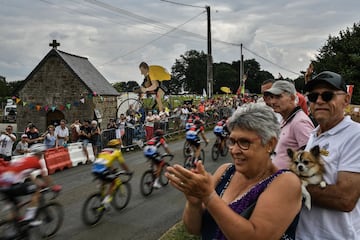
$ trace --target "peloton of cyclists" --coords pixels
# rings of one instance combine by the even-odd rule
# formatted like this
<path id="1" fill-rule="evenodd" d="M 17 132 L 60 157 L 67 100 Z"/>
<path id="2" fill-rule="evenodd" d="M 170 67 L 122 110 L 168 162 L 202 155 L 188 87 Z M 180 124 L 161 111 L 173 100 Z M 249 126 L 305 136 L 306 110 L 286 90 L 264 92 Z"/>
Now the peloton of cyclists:
<path id="1" fill-rule="evenodd" d="M 160 177 L 161 171 L 163 166 L 162 165 L 163 162 L 159 151 L 160 146 L 162 146 L 166 152 L 170 155 L 174 155 L 171 152 L 165 139 L 163 130 L 159 129 L 155 131 L 155 137 L 151 138 L 147 143 L 143 151 L 145 156 L 151 159 L 155 165 L 156 167 L 156 178 L 153 187 L 156 188 L 161 188 Z"/>
<path id="2" fill-rule="evenodd" d="M 121 180 L 115 175 L 116 169 L 114 166 L 114 162 L 117 161 L 122 169 L 130 173 L 132 173 L 127 165 L 123 156 L 121 152 L 121 148 L 122 142 L 118 139 L 113 139 L 108 142 L 107 147 L 102 150 L 98 155 L 92 167 L 92 173 L 98 177 L 102 180 L 103 188 L 107 183 L 111 183 L 111 184 L 103 201 L 104 206 L 107 208 L 112 200 L 112 195 L 117 186 L 121 184 Z"/>

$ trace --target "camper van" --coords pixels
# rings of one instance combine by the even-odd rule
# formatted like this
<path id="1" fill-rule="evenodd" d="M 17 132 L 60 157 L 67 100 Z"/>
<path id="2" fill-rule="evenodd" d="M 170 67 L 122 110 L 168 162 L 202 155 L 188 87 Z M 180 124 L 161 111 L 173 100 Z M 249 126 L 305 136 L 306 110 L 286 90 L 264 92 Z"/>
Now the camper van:
<path id="1" fill-rule="evenodd" d="M 16 103 L 15 105 L 12 99 L 8 99 L 6 104 L 4 108 L 3 115 L 3 121 L 6 122 L 16 122 L 16 113 L 17 115 Z"/>

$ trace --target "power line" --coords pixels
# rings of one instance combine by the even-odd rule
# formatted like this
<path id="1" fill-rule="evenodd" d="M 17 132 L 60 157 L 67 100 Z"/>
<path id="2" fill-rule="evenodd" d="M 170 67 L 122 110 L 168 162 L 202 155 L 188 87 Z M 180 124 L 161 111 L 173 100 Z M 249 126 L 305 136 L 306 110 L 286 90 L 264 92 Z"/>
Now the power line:
<path id="1" fill-rule="evenodd" d="M 181 3 L 171 1 L 167 0 L 159 0 L 161 1 L 171 3 L 177 5 L 191 7 L 199 8 L 203 8 L 205 7 L 193 5 Z"/>
<path id="2" fill-rule="evenodd" d="M 294 74 L 299 76 L 303 76 L 302 75 L 286 68 L 264 57 L 249 49 L 243 46 L 244 49 L 256 56 L 271 64 L 272 64 L 286 71 Z"/>
<path id="3" fill-rule="evenodd" d="M 176 31 L 178 29 L 182 26 L 193 20 L 201 15 L 207 11 L 204 11 L 200 13 L 191 18 L 185 22 L 181 24 L 167 32 L 152 40 L 146 43 L 139 47 L 128 52 L 127 53 L 120 56 L 114 58 L 109 61 L 102 64 L 101 67 L 103 67 L 103 66 L 113 62 L 117 60 L 133 53 L 139 50 L 144 48 L 154 42 L 171 33 L 172 32 Z"/>
<path id="4" fill-rule="evenodd" d="M 164 24 L 155 20 L 141 16 L 126 10 L 101 2 L 97 0 L 83 0 L 89 3 L 105 9 L 109 11 L 115 12 L 119 14 L 124 15 L 139 22 L 143 23 L 146 25 L 154 26 L 160 29 L 165 30 L 171 29 L 165 33 L 161 33 L 144 29 L 144 31 L 149 32 L 156 34 L 160 34 L 160 36 L 146 43 L 138 48 L 132 50 L 120 56 L 116 57 L 105 63 L 102 66 L 113 62 L 121 58 L 129 55 L 143 48 L 160 39 L 165 36 L 172 37 L 168 35 L 176 30 L 184 33 L 189 36 L 202 40 L 206 40 L 207 38 L 199 33 L 189 32 L 185 30 L 179 29 L 182 26 L 201 15 L 206 11 L 202 12 L 184 23 L 179 25 L 174 28 L 170 25 Z M 252 54 L 273 65 L 279 67 L 279 68 L 296 75 L 301 76 L 301 74 L 297 73 L 282 66 L 272 61 L 249 49 L 243 46 L 243 48 Z M 62 6 L 60 6 L 72 12 L 76 12 L 93 17 L 98 18 L 105 21 L 106 19 L 97 16 L 86 12 L 73 9 Z M 240 47 L 240 44 L 238 43 L 229 42 L 213 38 L 213 41 L 219 43 L 236 47 Z M 204 7 L 187 4 L 180 3 L 167 0 L 159 0 L 161 1 L 179 5 L 200 8 L 204 8 Z M 57 6 L 56 4 L 51 2 L 47 0 L 39 0 L 45 3 Z"/>

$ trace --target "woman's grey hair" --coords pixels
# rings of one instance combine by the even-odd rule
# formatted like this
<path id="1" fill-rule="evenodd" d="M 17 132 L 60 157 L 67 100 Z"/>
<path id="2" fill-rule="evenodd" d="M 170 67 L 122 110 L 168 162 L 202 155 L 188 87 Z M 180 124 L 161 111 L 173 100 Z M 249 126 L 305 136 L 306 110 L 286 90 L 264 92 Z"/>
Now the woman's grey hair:
<path id="1" fill-rule="evenodd" d="M 280 125 L 274 112 L 270 107 L 261 103 L 249 103 L 243 105 L 235 111 L 229 119 L 227 125 L 230 131 L 238 128 L 256 132 L 261 138 L 262 144 L 266 144 L 273 136 L 278 139 L 280 132 Z"/>

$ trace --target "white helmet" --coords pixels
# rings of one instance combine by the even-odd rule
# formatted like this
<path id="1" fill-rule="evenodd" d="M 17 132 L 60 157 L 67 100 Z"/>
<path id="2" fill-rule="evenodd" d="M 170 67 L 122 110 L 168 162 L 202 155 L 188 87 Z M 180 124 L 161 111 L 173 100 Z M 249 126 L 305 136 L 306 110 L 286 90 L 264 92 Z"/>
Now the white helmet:
<path id="1" fill-rule="evenodd" d="M 41 153 L 47 150 L 47 148 L 45 144 L 35 144 L 30 147 L 30 152 L 34 154 Z"/>

